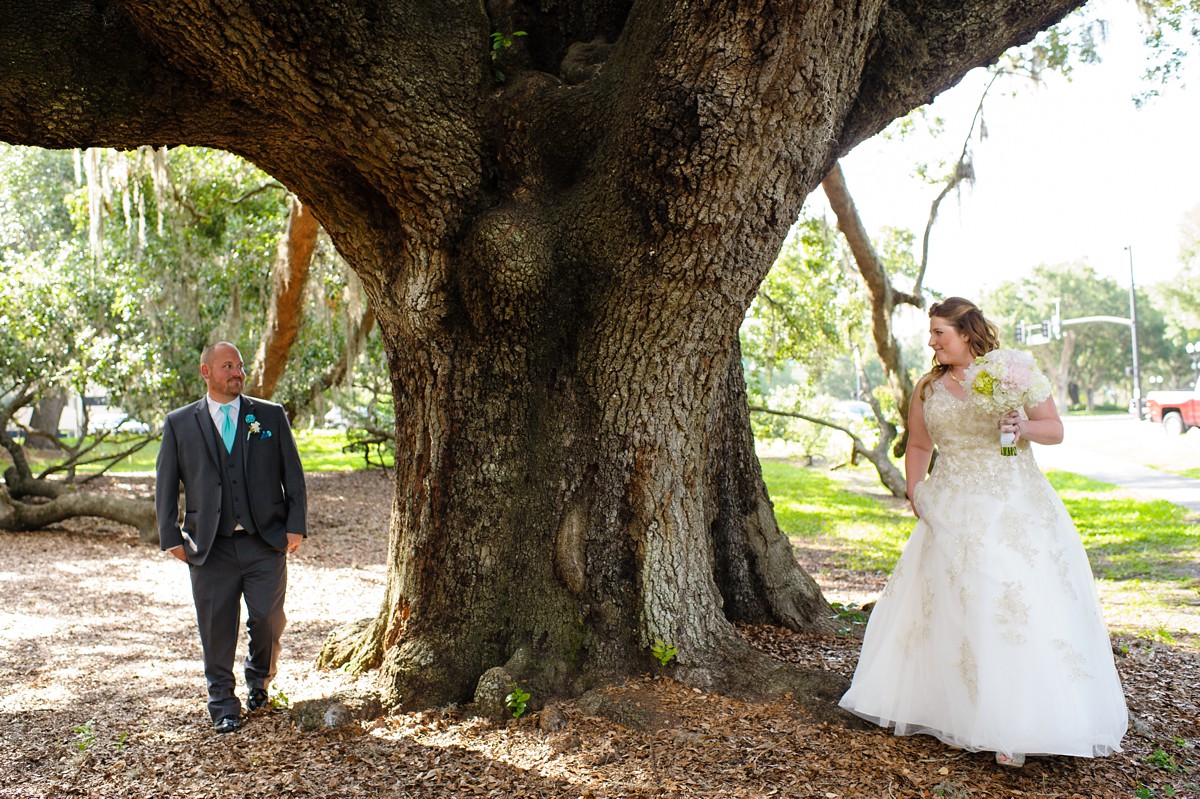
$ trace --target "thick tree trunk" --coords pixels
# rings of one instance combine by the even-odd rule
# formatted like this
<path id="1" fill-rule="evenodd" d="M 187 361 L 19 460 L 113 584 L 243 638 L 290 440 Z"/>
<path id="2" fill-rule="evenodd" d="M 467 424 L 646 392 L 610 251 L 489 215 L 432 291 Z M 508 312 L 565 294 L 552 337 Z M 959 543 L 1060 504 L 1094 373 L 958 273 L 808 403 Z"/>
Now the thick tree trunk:
<path id="1" fill-rule="evenodd" d="M 537 696 L 573 690 L 650 667 L 649 648 L 657 637 L 678 647 L 676 675 L 694 684 L 746 691 L 772 684 L 828 700 L 842 690 L 841 680 L 801 675 L 756 655 L 732 629 L 730 617 L 816 629 L 828 624 L 828 609 L 811 579 L 798 568 L 786 539 L 774 523 L 749 438 L 741 371 L 727 359 L 705 370 L 687 348 L 657 355 L 638 342 L 685 340 L 681 332 L 707 326 L 702 316 L 654 315 L 655 332 L 639 329 L 650 320 L 574 306 L 564 298 L 539 304 L 545 316 L 525 315 L 516 304 L 495 311 L 526 335 L 499 347 L 491 338 L 436 359 L 411 347 L 390 347 L 398 420 L 396 518 L 384 619 L 359 629 L 366 648 L 381 647 L 386 700 L 417 704 L 471 695 L 476 678 L 490 667 L 518 663 Z M 377 659 L 338 639 L 342 659 L 372 664 Z M 669 379 L 648 380 L 651 371 Z"/>
<path id="2" fill-rule="evenodd" d="M 246 390 L 250 395 L 270 399 L 286 368 L 290 351 L 297 337 L 304 314 L 304 294 L 320 228 L 315 218 L 296 197 L 292 197 L 286 231 L 280 241 L 272 271 L 272 286 L 267 319 L 263 335 L 255 354 Z"/>
<path id="3" fill-rule="evenodd" d="M 39 399 L 35 406 L 29 422 L 30 430 L 43 432 L 33 432 L 26 436 L 25 446 L 34 449 L 57 449 L 57 434 L 62 413 L 67 403 L 67 393 L 61 389 Z M 55 440 L 50 439 L 52 435 Z"/>
<path id="4" fill-rule="evenodd" d="M 727 618 L 723 585 L 736 613 L 792 613 L 798 624 L 818 608 L 807 584 L 781 565 L 783 544 L 759 518 L 765 506 L 748 461 L 735 458 L 728 472 L 739 499 L 723 495 L 713 453 L 747 448 L 732 435 L 709 435 L 726 399 L 732 340 L 802 201 L 843 152 L 980 65 L 1063 15 L 1078 0 L 964 0 L 952 12 L 929 0 L 800 3 L 712 2 L 441 3 L 435 11 L 417 3 L 252 3 L 128 0 L 115 4 L 14 4 L 0 33 L 7 68 L 0 76 L 0 135 L 12 141 L 62 146 L 190 143 L 224 147 L 252 159 L 302 198 L 362 279 L 388 352 L 396 409 L 397 466 L 386 602 L 379 617 L 335 648 L 358 663 L 379 662 L 388 699 L 411 705 L 466 700 L 484 669 L 516 663 L 540 693 L 567 690 L 651 665 L 647 649 L 657 637 L 678 647 L 676 676 L 696 685 L 757 688 L 786 681 L 830 701 L 841 686 L 804 679 L 750 651 Z M 771 584 L 760 589 L 717 565 L 764 531 L 764 560 L 746 571 Z M 490 31 L 528 31 L 493 63 L 486 45 Z"/>
<path id="5" fill-rule="evenodd" d="M 828 625 L 833 613 L 814 580 L 796 562 L 788 537 L 779 529 L 755 453 L 739 345 L 735 339 L 721 394 L 711 418 L 707 437 L 709 444 L 707 472 L 708 492 L 706 498 L 714 544 L 714 567 L 726 617 L 731 620 L 782 625 L 797 630 L 819 630 Z"/>

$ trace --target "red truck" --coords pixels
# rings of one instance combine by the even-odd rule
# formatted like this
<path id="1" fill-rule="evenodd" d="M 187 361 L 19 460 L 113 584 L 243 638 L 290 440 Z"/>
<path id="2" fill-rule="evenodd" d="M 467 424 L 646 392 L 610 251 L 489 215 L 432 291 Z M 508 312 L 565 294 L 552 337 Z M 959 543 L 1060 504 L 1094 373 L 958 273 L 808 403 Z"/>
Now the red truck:
<path id="1" fill-rule="evenodd" d="M 1146 396 L 1151 422 L 1161 422 L 1168 434 L 1182 434 L 1192 427 L 1200 427 L 1200 378 L 1192 391 L 1151 391 Z"/>

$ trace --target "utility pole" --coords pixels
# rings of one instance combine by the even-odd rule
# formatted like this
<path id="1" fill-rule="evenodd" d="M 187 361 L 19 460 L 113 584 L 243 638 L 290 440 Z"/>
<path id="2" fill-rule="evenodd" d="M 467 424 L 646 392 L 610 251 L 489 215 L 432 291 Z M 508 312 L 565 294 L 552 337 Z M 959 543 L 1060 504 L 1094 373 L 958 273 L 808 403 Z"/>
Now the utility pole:
<path id="1" fill-rule="evenodd" d="M 1139 362 L 1137 327 L 1136 296 L 1133 265 L 1132 246 L 1128 245 L 1124 248 L 1129 254 L 1130 280 L 1130 320 L 1132 355 L 1133 398 L 1136 418 L 1140 421 L 1144 419 L 1141 398 L 1141 386 Z"/>

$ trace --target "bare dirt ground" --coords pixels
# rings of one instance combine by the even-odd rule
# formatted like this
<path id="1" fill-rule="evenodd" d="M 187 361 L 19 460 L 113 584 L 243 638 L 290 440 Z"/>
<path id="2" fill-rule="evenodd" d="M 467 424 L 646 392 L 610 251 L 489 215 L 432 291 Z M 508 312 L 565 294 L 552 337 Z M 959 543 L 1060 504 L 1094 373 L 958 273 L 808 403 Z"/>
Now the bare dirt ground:
<path id="1" fill-rule="evenodd" d="M 694 691 L 664 677 L 645 677 L 606 690 L 603 702 L 574 700 L 557 705 L 567 724 L 554 732 L 540 730 L 537 713 L 501 725 L 472 716 L 470 705 L 391 715 L 331 731 L 303 731 L 286 711 L 254 715 L 240 732 L 216 737 L 208 725 L 197 636 L 185 568 L 117 527 L 87 519 L 43 534 L 0 535 L 0 799 L 57 799 L 61 797 L 521 797 L 952 797 L 1128 797 L 1200 795 L 1200 660 L 1195 649 L 1171 647 L 1138 638 L 1116 640 L 1117 659 L 1133 718 L 1125 753 L 1105 759 L 1038 758 L 1019 770 L 998 768 L 987 754 L 954 751 L 927 737 L 896 738 L 881 731 L 818 723 L 791 699 L 748 701 Z M 311 475 L 312 536 L 290 566 L 289 625 L 277 686 L 294 702 L 328 695 L 351 684 L 347 675 L 314 671 L 310 664 L 328 632 L 339 624 L 373 614 L 382 598 L 389 483 L 380 473 Z M 754 645 L 780 658 L 850 676 L 857 656 L 857 630 L 825 636 L 799 635 L 769 627 L 742 630 Z M 830 572 L 818 576 L 830 595 L 866 595 L 881 586 L 882 575 Z M 148 479 L 111 480 L 113 491 L 147 492 Z M 621 711 L 590 716 L 597 703 Z"/>

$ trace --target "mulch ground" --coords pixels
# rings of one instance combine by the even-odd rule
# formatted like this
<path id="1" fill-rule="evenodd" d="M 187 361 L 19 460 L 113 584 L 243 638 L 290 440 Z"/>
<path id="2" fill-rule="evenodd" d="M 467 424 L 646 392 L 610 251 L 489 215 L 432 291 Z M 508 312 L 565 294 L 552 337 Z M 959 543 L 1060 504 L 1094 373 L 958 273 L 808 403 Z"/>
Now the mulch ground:
<path id="1" fill-rule="evenodd" d="M 565 725 L 543 730 L 553 710 L 499 724 L 474 716 L 469 705 L 390 715 L 334 730 L 304 731 L 285 710 L 256 714 L 237 734 L 215 736 L 207 720 L 198 641 L 185 568 L 113 524 L 80 520 L 48 532 L 0 537 L 0 799 L 187 797 L 760 797 L 1074 797 L 1200 796 L 1200 659 L 1196 650 L 1126 637 L 1113 643 L 1133 719 L 1124 754 L 1100 759 L 1036 758 L 1020 770 L 998 767 L 987 754 L 957 752 L 927 737 L 896 738 L 882 731 L 815 723 L 805 709 L 787 698 L 752 702 L 696 691 L 662 676 L 646 676 L 555 707 Z M 289 625 L 277 686 L 293 703 L 356 687 L 346 674 L 315 671 L 310 665 L 330 629 L 376 612 L 383 595 L 390 486 L 380 473 L 311 475 L 310 498 L 314 535 L 290 564 Z M 774 628 L 743 628 L 753 645 L 781 659 L 850 676 L 855 664 L 861 630 L 852 626 L 845 634 L 801 635 Z M 882 585 L 882 575 L 831 571 L 817 576 L 831 595 L 869 599 Z M 146 492 L 147 479 L 110 480 L 109 491 Z M 625 710 L 595 716 L 597 706 Z"/>

